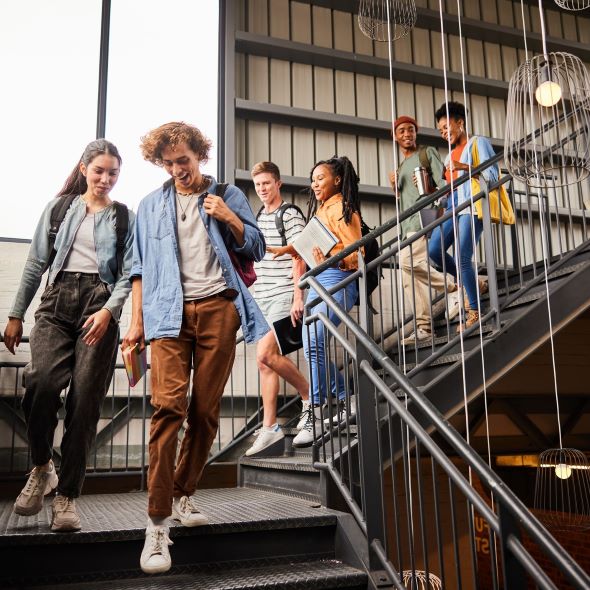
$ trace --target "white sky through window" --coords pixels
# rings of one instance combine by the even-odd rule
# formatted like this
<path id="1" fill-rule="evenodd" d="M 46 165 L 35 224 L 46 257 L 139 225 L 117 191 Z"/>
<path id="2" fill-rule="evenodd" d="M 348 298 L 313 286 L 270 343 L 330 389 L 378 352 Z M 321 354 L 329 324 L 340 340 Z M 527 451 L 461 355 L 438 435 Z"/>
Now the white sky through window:
<path id="1" fill-rule="evenodd" d="M 31 238 L 44 206 L 58 191 L 88 142 L 95 138 L 101 15 L 101 0 L 20 0 L 16 2 L 0 2 L 0 77 L 3 89 L 0 95 L 0 158 L 4 178 L 0 210 L 0 237 Z M 110 196 L 136 210 L 140 200 L 167 178 L 164 171 L 143 160 L 138 147 L 141 135 L 156 126 L 174 120 L 182 120 L 198 126 L 215 144 L 205 172 L 215 175 L 217 140 L 218 3 L 205 0 L 112 0 L 106 137 L 117 145 L 123 158 L 121 176 Z"/>

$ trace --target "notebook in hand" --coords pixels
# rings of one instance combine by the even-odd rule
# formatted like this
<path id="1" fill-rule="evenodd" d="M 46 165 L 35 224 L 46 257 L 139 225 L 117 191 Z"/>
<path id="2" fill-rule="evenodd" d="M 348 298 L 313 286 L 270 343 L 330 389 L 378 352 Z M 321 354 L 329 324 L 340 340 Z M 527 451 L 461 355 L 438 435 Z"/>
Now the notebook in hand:
<path id="1" fill-rule="evenodd" d="M 122 356 L 130 386 L 133 387 L 139 382 L 147 370 L 147 363 L 146 348 L 140 349 L 137 343 L 133 346 L 122 350 Z"/>
<path id="2" fill-rule="evenodd" d="M 294 248 L 306 263 L 309 268 L 314 268 L 317 264 L 313 256 L 313 248 L 317 246 L 322 252 L 326 256 L 339 241 L 334 235 L 318 218 L 314 216 L 309 221 L 305 227 L 292 242 Z"/>
<path id="3" fill-rule="evenodd" d="M 302 339 L 302 324 L 299 320 L 294 328 L 292 324 L 291 317 L 289 316 L 273 322 L 272 326 L 281 354 L 284 355 L 302 348 L 303 344 Z"/>

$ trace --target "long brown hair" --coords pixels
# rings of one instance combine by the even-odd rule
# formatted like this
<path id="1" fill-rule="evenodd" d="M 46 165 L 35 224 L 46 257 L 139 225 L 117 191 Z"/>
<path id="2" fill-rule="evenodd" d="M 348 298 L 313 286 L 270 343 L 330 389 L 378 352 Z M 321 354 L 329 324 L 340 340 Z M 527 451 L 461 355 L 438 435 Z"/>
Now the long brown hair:
<path id="1" fill-rule="evenodd" d="M 116 158 L 121 166 L 122 159 L 115 145 L 105 139 L 101 138 L 90 142 L 86 147 L 79 161 L 70 174 L 56 197 L 60 197 L 73 194 L 78 195 L 84 194 L 88 187 L 86 177 L 81 173 L 80 166 L 82 162 L 87 168 L 95 158 L 101 155 L 110 155 Z"/>

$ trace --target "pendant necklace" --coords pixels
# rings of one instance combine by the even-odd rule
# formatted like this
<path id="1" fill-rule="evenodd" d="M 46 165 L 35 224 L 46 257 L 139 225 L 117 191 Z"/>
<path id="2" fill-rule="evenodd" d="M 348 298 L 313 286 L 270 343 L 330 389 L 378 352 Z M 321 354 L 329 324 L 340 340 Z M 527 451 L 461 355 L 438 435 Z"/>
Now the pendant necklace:
<path id="1" fill-rule="evenodd" d="M 181 195 L 184 196 L 189 196 L 187 204 L 185 208 L 182 207 L 179 196 L 180 193 L 177 193 L 177 201 L 178 205 L 182 212 L 181 215 L 181 220 L 184 221 L 186 220 L 186 211 L 188 208 L 190 204 L 191 199 L 194 197 L 195 193 L 193 193 L 189 195 Z"/>

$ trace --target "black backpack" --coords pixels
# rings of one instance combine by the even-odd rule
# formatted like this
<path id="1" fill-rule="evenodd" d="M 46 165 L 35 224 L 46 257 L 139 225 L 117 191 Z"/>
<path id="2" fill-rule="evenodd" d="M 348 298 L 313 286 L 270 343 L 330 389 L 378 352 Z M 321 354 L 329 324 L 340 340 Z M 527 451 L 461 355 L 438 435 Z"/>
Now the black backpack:
<path id="1" fill-rule="evenodd" d="M 375 259 L 379 256 L 379 245 L 376 238 L 372 238 L 364 245 L 364 259 L 366 264 L 367 264 Z M 372 293 L 377 287 L 379 283 L 379 267 L 376 267 L 369 270 L 366 277 L 367 289 L 367 295 L 369 298 Z M 361 233 L 363 237 L 371 232 L 372 230 L 361 217 Z M 356 305 L 360 305 L 360 295 L 355 304 Z"/>
<path id="2" fill-rule="evenodd" d="M 306 223 L 306 217 L 298 206 L 292 203 L 283 203 L 274 213 L 275 224 L 278 232 L 281 238 L 282 246 L 287 246 L 286 231 L 284 225 L 283 219 L 285 211 L 291 208 L 296 210 L 301 216 Z M 264 210 L 264 206 L 262 206 L 256 215 L 256 222 Z"/>
<path id="3" fill-rule="evenodd" d="M 42 275 L 52 264 L 56 255 L 56 251 L 54 247 L 57 234 L 66 214 L 76 195 L 66 195 L 59 198 L 59 203 L 52 209 L 50 220 L 50 229 L 48 235 L 49 239 L 50 253 L 49 258 L 41 273 Z M 125 242 L 128 231 L 129 223 L 129 216 L 128 209 L 124 204 L 114 201 L 116 218 L 117 256 L 117 268 L 116 277 L 122 271 Z"/>

